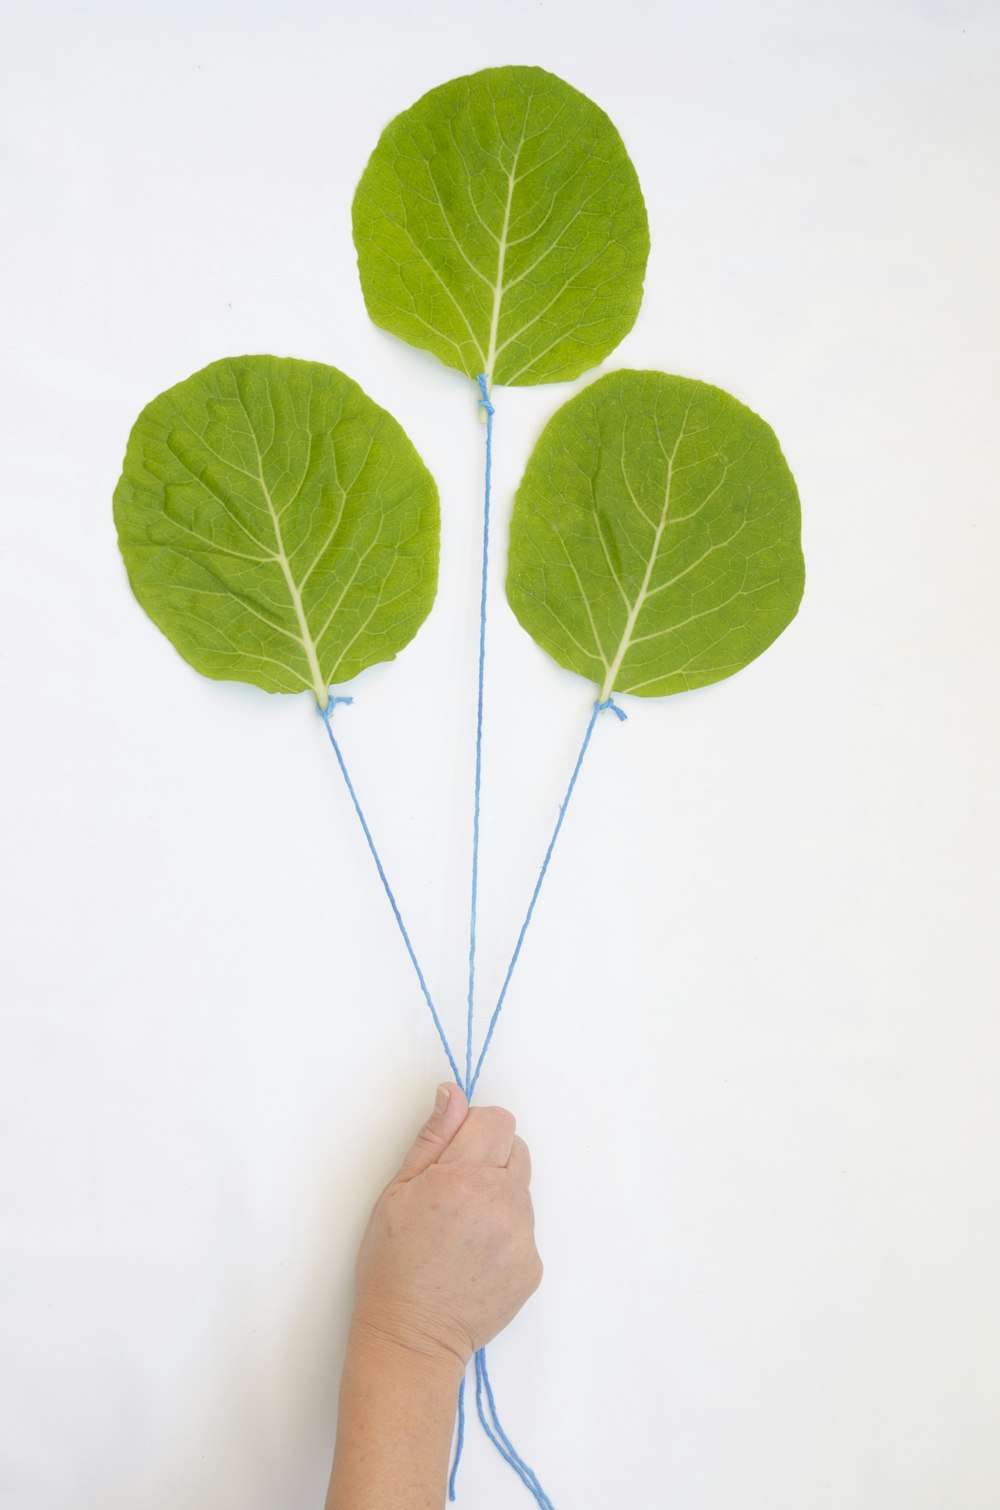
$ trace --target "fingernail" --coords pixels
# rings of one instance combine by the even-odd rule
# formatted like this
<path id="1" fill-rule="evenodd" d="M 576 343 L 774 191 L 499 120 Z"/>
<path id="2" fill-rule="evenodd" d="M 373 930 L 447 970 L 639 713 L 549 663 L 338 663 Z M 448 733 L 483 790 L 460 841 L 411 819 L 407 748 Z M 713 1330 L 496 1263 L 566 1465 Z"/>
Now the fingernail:
<path id="1" fill-rule="evenodd" d="M 447 1084 L 443 1084 L 438 1087 L 435 1103 L 434 1115 L 441 1116 L 447 1108 L 450 1098 L 450 1088 Z"/>

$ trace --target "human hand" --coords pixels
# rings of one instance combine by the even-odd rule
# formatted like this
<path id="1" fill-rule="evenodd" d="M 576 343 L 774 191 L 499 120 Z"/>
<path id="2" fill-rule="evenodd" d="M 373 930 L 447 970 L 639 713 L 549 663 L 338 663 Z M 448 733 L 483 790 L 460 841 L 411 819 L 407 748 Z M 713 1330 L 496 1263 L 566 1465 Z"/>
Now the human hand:
<path id="1" fill-rule="evenodd" d="M 542 1265 L 534 1242 L 534 1217 L 529 1189 L 531 1166 L 527 1146 L 515 1133 L 515 1118 L 502 1108 L 469 1108 L 462 1090 L 454 1084 L 440 1086 L 435 1111 L 422 1128 L 400 1171 L 377 1201 L 361 1244 L 356 1269 L 355 1330 L 431 1357 L 454 1357 L 463 1368 L 473 1353 L 506 1327 L 542 1280 Z"/>

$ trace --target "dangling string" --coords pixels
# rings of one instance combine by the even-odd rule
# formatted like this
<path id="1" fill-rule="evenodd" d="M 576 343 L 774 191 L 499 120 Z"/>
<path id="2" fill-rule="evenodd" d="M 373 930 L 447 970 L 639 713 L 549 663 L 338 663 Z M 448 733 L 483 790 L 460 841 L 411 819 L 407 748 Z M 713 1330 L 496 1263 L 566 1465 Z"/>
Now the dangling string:
<path id="1" fill-rule="evenodd" d="M 497 1416 L 495 1400 L 486 1364 L 485 1349 L 480 1349 L 475 1356 L 477 1386 L 476 1390 L 478 1415 L 487 1435 L 499 1452 L 518 1475 L 536 1501 L 541 1510 L 554 1510 L 552 1502 L 546 1494 L 534 1472 L 517 1453 L 503 1429 Z M 492 1420 L 487 1418 L 483 1400 L 484 1390 Z"/>
<path id="2" fill-rule="evenodd" d="M 568 807 L 588 749 L 598 717 L 604 712 L 610 710 L 623 722 L 628 717 L 612 698 L 594 703 L 581 746 L 557 818 L 506 973 L 470 1086 L 470 1095 L 475 1089 L 519 957 Z"/>
<path id="3" fill-rule="evenodd" d="M 317 710 L 322 718 L 344 780 L 404 943 L 417 976 L 421 989 L 452 1070 L 456 1083 L 462 1084 L 458 1067 L 431 996 L 423 973 L 373 839 L 371 831 L 361 806 L 332 726 L 332 715 L 337 704 L 352 704 L 353 698 L 331 695 L 325 708 Z"/>

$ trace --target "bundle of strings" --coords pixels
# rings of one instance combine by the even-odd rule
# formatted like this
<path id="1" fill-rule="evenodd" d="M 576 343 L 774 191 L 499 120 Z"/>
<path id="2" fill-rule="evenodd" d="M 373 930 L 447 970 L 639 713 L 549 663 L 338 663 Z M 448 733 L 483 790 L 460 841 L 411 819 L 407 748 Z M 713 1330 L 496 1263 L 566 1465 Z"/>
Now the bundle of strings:
<path id="1" fill-rule="evenodd" d="M 473 1067 L 479 864 L 490 521 L 494 408 L 489 395 L 487 376 L 477 378 L 480 394 L 479 403 L 486 416 L 485 466 L 474 789 L 466 1038 L 463 1074 L 446 1034 L 332 725 L 336 706 L 353 702 L 351 697 L 331 696 L 321 715 L 347 789 L 455 1081 L 471 1101 L 502 1010 L 535 908 L 599 716 L 610 710 L 622 721 L 627 715 L 611 698 L 593 703 L 586 729 L 477 1060 Z M 533 1469 L 520 1457 L 500 1422 L 487 1365 L 485 1348 L 474 1354 L 476 1411 L 487 1436 L 534 1498 L 541 1510 L 555 1510 Z M 456 1445 L 449 1481 L 449 1499 L 455 1501 L 458 1470 L 464 1448 L 466 1424 L 465 1381 L 459 1391 Z"/>

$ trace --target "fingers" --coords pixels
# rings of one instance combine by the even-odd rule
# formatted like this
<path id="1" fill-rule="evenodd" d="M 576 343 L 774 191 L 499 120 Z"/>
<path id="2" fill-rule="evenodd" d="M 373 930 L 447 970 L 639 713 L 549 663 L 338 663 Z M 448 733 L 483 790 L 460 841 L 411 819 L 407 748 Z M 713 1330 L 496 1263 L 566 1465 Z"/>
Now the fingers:
<path id="1" fill-rule="evenodd" d="M 411 1180 L 440 1159 L 449 1148 L 470 1114 L 467 1100 L 461 1088 L 453 1083 L 445 1083 L 438 1087 L 434 1111 L 421 1129 L 397 1176 L 398 1180 Z"/>
<path id="2" fill-rule="evenodd" d="M 519 1137 L 515 1137 L 513 1143 L 507 1167 L 513 1180 L 526 1189 L 530 1184 L 532 1166 L 529 1150 L 524 1140 Z"/>
<path id="3" fill-rule="evenodd" d="M 515 1139 L 515 1119 L 511 1113 L 499 1107 L 470 1109 L 462 1125 L 441 1156 L 440 1163 L 463 1162 L 483 1164 L 503 1168 L 508 1165 Z"/>

